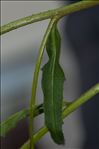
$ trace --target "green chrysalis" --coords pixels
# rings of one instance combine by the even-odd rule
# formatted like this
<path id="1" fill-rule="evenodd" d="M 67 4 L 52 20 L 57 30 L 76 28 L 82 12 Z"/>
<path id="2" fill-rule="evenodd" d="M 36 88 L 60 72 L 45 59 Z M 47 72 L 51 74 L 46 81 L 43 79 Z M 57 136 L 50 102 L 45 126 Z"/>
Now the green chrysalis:
<path id="1" fill-rule="evenodd" d="M 45 64 L 43 68 L 42 79 L 42 86 L 44 97 L 44 107 L 45 119 L 45 123 L 54 141 L 58 144 L 64 144 L 64 138 L 62 130 L 62 109 L 63 91 L 63 86 L 65 78 L 64 72 L 63 71 L 59 63 L 60 54 L 61 40 L 57 27 L 57 25 L 56 23 L 53 27 L 51 32 L 49 36 L 47 41 L 46 48 L 49 59 L 49 61 Z"/>

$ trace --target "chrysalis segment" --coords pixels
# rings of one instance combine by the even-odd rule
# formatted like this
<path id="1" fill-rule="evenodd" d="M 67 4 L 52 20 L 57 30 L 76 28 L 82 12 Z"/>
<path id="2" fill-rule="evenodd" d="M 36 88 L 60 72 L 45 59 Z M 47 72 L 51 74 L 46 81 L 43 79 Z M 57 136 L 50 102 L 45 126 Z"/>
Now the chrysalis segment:
<path id="1" fill-rule="evenodd" d="M 45 119 L 45 123 L 54 141 L 58 144 L 64 144 L 64 138 L 62 130 L 62 108 L 63 90 L 63 86 L 65 78 L 64 72 L 63 71 L 59 63 L 60 52 L 61 40 L 56 24 L 53 27 L 48 39 L 46 46 L 47 53 L 49 57 L 49 60 L 47 64 L 43 67 L 42 80 L 42 86 L 44 97 L 44 107 Z"/>

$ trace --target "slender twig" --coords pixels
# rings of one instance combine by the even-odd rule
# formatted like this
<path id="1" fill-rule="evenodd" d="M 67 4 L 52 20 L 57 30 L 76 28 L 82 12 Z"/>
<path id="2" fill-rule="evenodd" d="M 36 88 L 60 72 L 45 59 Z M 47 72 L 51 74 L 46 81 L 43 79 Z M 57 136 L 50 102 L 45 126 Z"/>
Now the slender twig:
<path id="1" fill-rule="evenodd" d="M 99 1 L 80 1 L 82 2 L 78 2 L 73 4 L 68 5 L 55 9 L 39 13 L 35 14 L 33 14 L 24 18 L 19 19 L 15 21 L 9 23 L 1 27 L 0 34 L 4 34 L 8 32 L 16 29 L 29 24 L 40 21 L 51 18 L 57 15 L 60 15 L 60 17 L 76 12 L 80 10 L 83 10 L 94 6 L 99 5 Z"/>
<path id="2" fill-rule="evenodd" d="M 89 100 L 91 100 L 91 98 L 97 94 L 99 94 L 99 83 L 98 83 L 90 89 L 79 97 L 79 98 L 70 104 L 70 106 L 66 107 L 68 108 L 64 110 L 63 114 L 63 118 L 64 118 L 74 111 L 83 104 Z"/>
<path id="3" fill-rule="evenodd" d="M 62 114 L 64 120 L 65 116 L 66 117 L 79 107 L 89 100 L 94 96 L 99 93 L 99 83 L 97 84 L 93 87 L 90 89 L 76 100 L 66 108 L 65 109 Z M 34 144 L 35 143 L 41 139 L 43 135 L 44 136 L 48 131 L 47 127 L 43 127 L 33 136 L 32 136 L 34 140 Z M 30 145 L 30 141 L 29 140 L 19 149 L 29 149 Z"/>
<path id="4" fill-rule="evenodd" d="M 35 107 L 36 95 L 37 84 L 39 72 L 42 58 L 44 50 L 47 40 L 48 37 L 53 26 L 57 19 L 57 17 L 55 17 L 52 19 L 51 20 L 49 24 L 43 39 L 41 44 L 37 59 L 35 67 L 34 75 L 33 79 L 32 88 L 32 92 L 30 104 L 30 135 L 31 145 L 31 149 L 33 149 L 33 143 L 34 145 L 32 137 L 33 133 L 33 119 Z"/>

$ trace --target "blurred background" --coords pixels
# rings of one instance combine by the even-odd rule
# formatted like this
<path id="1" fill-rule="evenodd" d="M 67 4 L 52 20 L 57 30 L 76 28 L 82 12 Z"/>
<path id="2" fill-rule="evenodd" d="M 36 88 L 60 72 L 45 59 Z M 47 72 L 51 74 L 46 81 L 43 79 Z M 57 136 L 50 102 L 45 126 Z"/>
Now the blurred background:
<path id="1" fill-rule="evenodd" d="M 60 62 L 64 70 L 67 79 L 64 85 L 64 97 L 70 101 L 71 101 L 80 96 L 81 92 L 82 93 L 92 86 L 99 82 L 99 7 L 95 7 L 88 10 L 75 13 L 66 17 L 60 20 L 59 24 L 59 28 L 61 35 L 62 40 L 61 53 L 61 57 Z M 18 29 L 2 35 L 1 40 L 1 120 L 5 119 L 12 114 L 20 110 L 29 106 L 29 100 L 31 96 L 31 89 L 34 69 L 38 51 L 44 34 L 46 30 L 49 20 L 38 22 Z M 66 141 L 66 145 L 62 146 L 59 146 L 54 143 L 50 137 L 50 134 L 48 133 L 36 144 L 35 148 L 59 149 L 57 148 L 66 149 L 98 149 L 99 147 L 99 96 L 96 96 L 95 99 L 86 104 L 77 110 L 64 120 L 63 130 Z M 17 19 L 42 11 L 59 7 L 74 2 L 72 1 L 69 2 L 61 1 L 2 1 L 1 6 L 1 21 L 2 25 Z M 2 149 L 18 149 L 28 138 L 28 120 L 22 120 L 16 128 L 9 133 L 5 138 L 2 138 Z M 41 86 L 41 79 L 42 71 L 40 71 L 37 93 L 37 104 L 42 103 L 43 101 L 43 96 Z M 44 125 L 44 115 L 35 118 L 35 131 L 37 131 L 40 127 Z M 41 68 L 45 64 L 48 59 L 45 51 L 43 58 L 42 64 Z"/>

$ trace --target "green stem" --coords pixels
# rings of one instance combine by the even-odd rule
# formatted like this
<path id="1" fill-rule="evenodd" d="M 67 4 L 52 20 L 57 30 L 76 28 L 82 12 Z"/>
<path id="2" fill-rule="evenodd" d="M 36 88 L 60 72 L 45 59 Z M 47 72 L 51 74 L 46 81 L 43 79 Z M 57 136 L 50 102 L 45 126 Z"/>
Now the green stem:
<path id="1" fill-rule="evenodd" d="M 70 106 L 67 107 L 63 112 L 63 118 L 67 117 L 68 115 L 74 111 L 83 104 L 89 100 L 94 96 L 99 93 L 99 83 L 98 83 L 90 89 L 79 97 L 79 98 L 71 103 Z"/>
<path id="2" fill-rule="evenodd" d="M 83 10 L 94 6 L 99 5 L 99 1 L 82 1 L 80 2 L 76 2 L 76 3 L 65 6 L 55 9 L 39 13 L 35 14 L 33 14 L 24 18 L 19 19 L 15 21 L 9 23 L 1 27 L 0 34 L 4 34 L 8 32 L 16 29 L 29 24 L 40 21 L 51 18 L 57 15 L 61 16 L 60 17 L 76 12 L 80 10 Z"/>
<path id="3" fill-rule="evenodd" d="M 30 128 L 29 126 L 30 130 L 30 138 L 31 142 L 30 140 L 31 144 L 31 149 L 35 148 L 32 146 L 34 146 L 33 143 L 34 145 L 32 137 L 33 133 L 33 119 L 35 107 L 35 102 L 36 94 L 37 84 L 39 72 L 42 58 L 43 54 L 47 39 L 54 24 L 57 19 L 57 17 L 56 17 L 52 19 L 51 20 L 49 24 L 43 39 L 42 41 L 38 55 L 38 56 L 35 68 L 33 80 L 32 87 L 32 92 L 30 104 Z"/>
<path id="4" fill-rule="evenodd" d="M 66 117 L 79 107 L 89 100 L 94 96 L 99 93 L 99 83 L 97 84 L 93 87 L 90 89 L 76 100 L 73 102 L 66 108 L 65 109 L 62 114 L 64 120 L 65 116 Z M 34 140 L 34 144 L 35 143 L 41 139 L 48 131 L 49 130 L 45 127 L 43 127 L 33 136 L 32 136 Z M 30 141 L 29 140 L 19 149 L 29 149 L 30 145 Z"/>

